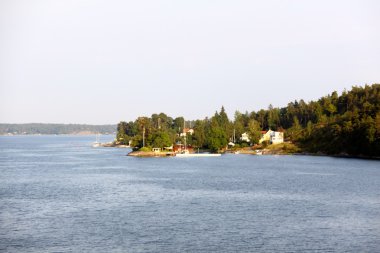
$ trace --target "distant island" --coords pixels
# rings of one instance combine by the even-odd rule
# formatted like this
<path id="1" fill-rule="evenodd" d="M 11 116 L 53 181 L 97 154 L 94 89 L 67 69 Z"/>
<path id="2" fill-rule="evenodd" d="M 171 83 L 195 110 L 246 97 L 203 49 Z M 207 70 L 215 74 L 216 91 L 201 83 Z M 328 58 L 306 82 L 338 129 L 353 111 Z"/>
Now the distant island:
<path id="1" fill-rule="evenodd" d="M 28 124 L 0 124 L 0 135 L 39 135 L 37 134 L 46 135 L 53 135 L 70 134 L 77 135 L 102 134 L 114 134 L 116 130 L 116 125 L 97 125 L 75 124 L 56 124 L 34 123 L 30 123 Z"/>
<path id="2" fill-rule="evenodd" d="M 365 157 L 380 157 L 380 83 L 361 87 L 355 86 L 339 95 L 336 91 L 315 101 L 306 102 L 302 100 L 290 102 L 286 107 L 278 108 L 269 105 L 267 109 L 242 113 L 236 110 L 233 121 L 229 119 L 223 107 L 210 118 L 188 121 L 181 117 L 172 118 L 164 113 L 154 114 L 149 117 L 139 117 L 134 121 L 126 122 L 122 121 L 117 126 L 117 132 L 115 145 L 130 145 L 136 152 L 154 152 L 158 154 L 165 152 L 179 152 L 190 149 L 193 153 L 200 150 L 218 153 L 229 151 L 234 152 L 254 152 L 291 153 L 303 153 Z"/>

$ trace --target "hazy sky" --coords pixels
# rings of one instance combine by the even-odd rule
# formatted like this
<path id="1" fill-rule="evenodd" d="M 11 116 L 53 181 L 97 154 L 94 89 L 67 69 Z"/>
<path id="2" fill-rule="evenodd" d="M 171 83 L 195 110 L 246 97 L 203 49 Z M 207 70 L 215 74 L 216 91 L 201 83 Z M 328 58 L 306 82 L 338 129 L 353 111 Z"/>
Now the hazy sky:
<path id="1" fill-rule="evenodd" d="M 134 119 L 138 116 L 164 112 L 173 117 L 184 115 L 187 119 L 203 118 L 211 115 L 223 105 L 232 118 L 234 110 L 249 111 L 267 108 L 269 104 L 283 106 L 296 99 L 314 100 L 335 90 L 340 92 L 354 85 L 380 83 L 380 1 L 320 1 L 267 1 L 222 1 L 218 0 L 208 1 L 167 1 L 67 0 L 63 1 L 41 0 L 0 0 L 0 122 L 15 123 L 37 122 L 105 124 Z"/>

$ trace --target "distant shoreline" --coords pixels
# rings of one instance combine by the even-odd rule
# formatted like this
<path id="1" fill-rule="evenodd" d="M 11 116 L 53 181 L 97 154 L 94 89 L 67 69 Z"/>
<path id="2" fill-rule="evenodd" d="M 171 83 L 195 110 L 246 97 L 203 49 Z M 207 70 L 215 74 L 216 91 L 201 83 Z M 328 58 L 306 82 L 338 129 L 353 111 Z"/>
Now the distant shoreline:
<path id="1" fill-rule="evenodd" d="M 7 136 L 11 137 L 22 136 L 66 136 L 70 135 L 75 136 L 92 136 L 97 134 L 104 135 L 116 135 L 116 133 L 100 133 L 92 132 L 90 133 L 74 133 L 56 134 L 0 134 L 0 136 Z"/>
<path id="2" fill-rule="evenodd" d="M 0 123 L 0 135 L 4 136 L 21 135 L 82 135 L 105 134 L 116 134 L 117 126 L 113 124 L 105 125 L 99 125 L 77 124 L 64 124 L 42 123 L 36 123 L 16 124 Z"/>

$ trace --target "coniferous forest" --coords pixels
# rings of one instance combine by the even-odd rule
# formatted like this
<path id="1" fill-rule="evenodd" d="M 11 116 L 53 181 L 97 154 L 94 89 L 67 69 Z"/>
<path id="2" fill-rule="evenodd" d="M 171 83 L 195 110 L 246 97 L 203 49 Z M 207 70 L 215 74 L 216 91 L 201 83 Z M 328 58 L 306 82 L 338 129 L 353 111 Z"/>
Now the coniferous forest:
<path id="1" fill-rule="evenodd" d="M 236 111 L 233 120 L 229 119 L 223 107 L 210 118 L 191 121 L 187 121 L 182 117 L 173 118 L 163 113 L 150 115 L 152 117 L 140 117 L 134 121 L 128 122 L 120 122 L 117 127 L 117 141 L 122 144 L 128 144 L 131 140 L 131 145 L 137 148 L 144 147 L 157 147 L 162 148 L 185 140 L 181 134 L 186 129 L 192 128 L 195 133 L 186 135 L 187 143 L 196 148 L 208 149 L 215 152 L 223 150 L 232 139 L 236 136 L 235 142 L 242 147 L 257 144 L 261 136 L 261 131 L 270 129 L 284 132 L 286 141 L 294 143 L 299 147 L 301 152 L 319 153 L 333 155 L 345 155 L 375 157 L 380 157 L 380 83 L 361 87 L 354 86 L 351 90 L 343 92 L 339 95 L 336 91 L 315 101 L 306 102 L 302 100 L 291 102 L 285 107 L 279 108 L 269 105 L 267 109 L 243 113 Z M 248 133 L 250 137 L 250 143 L 242 142 L 239 137 L 244 133 Z"/>

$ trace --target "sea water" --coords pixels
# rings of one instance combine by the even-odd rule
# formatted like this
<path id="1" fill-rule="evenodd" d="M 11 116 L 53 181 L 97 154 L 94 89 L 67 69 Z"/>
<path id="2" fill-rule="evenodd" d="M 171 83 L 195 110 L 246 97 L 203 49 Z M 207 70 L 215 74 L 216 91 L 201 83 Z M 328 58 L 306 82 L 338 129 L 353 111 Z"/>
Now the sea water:
<path id="1" fill-rule="evenodd" d="M 380 161 L 367 160 L 304 156 L 276 156 L 224 155 L 220 157 L 188 158 L 139 158 L 125 156 L 131 150 L 119 148 L 92 148 L 93 136 L 12 136 L 0 138 L 0 252 L 380 252 Z M 112 136 L 102 136 L 101 141 L 112 140 Z"/>

